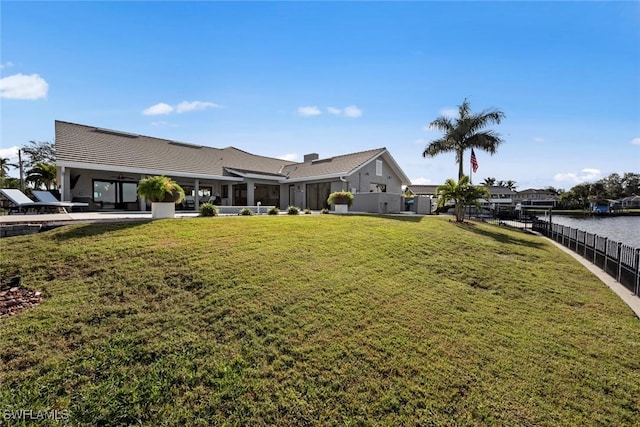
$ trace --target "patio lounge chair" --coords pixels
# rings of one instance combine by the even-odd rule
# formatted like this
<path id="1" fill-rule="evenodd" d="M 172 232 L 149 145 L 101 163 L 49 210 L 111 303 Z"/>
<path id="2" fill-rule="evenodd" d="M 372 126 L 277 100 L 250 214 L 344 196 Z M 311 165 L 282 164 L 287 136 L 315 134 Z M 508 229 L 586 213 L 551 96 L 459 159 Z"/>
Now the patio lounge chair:
<path id="1" fill-rule="evenodd" d="M 67 213 L 66 208 L 71 208 L 73 204 L 65 202 L 35 202 L 32 200 L 21 191 L 17 189 L 0 189 L 0 193 L 14 205 L 9 207 L 9 214 L 17 212 L 20 213 L 28 213 L 32 211 L 36 213 L 60 212 Z"/>
<path id="2" fill-rule="evenodd" d="M 50 191 L 45 191 L 33 190 L 32 193 L 39 202 L 46 203 L 61 203 Z M 88 203 L 80 202 L 63 202 L 70 204 L 72 209 L 83 208 L 84 211 L 89 205 Z"/>

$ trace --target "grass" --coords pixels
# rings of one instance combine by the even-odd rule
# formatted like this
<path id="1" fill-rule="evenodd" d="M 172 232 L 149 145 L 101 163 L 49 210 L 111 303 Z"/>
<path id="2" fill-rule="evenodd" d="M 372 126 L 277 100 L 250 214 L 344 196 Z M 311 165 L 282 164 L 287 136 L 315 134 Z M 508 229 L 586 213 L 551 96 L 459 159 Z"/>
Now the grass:
<path id="1" fill-rule="evenodd" d="M 68 425 L 528 425 L 639 425 L 640 417 L 640 322 L 619 298 L 571 258 L 541 238 L 484 224 L 462 226 L 437 218 L 318 215 L 204 218 L 134 223 L 72 226 L 37 235 L 2 240 L 1 278 L 22 274 L 25 286 L 44 291 L 43 305 L 0 322 L 0 410 L 69 410 Z"/>

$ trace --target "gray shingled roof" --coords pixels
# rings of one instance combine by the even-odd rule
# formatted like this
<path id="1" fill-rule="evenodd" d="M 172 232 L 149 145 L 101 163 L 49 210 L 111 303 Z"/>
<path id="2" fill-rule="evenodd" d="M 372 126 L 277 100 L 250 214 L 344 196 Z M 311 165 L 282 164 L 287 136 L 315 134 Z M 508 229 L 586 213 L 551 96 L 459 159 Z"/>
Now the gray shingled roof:
<path id="1" fill-rule="evenodd" d="M 408 188 L 413 194 L 418 195 L 435 195 L 437 192 L 437 188 L 441 185 L 409 185 Z"/>
<path id="2" fill-rule="evenodd" d="M 61 162 L 71 162 L 129 168 L 162 170 L 166 171 L 223 176 L 223 166 L 255 170 L 270 173 L 278 173 L 289 161 L 254 155 L 232 147 L 221 149 L 184 143 L 180 142 L 81 125 L 56 120 L 55 125 L 57 160 Z"/>
<path id="3" fill-rule="evenodd" d="M 184 143 L 180 142 L 60 121 L 55 121 L 55 128 L 57 163 L 64 165 L 112 167 L 114 171 L 120 168 L 128 170 L 134 169 L 157 170 L 167 172 L 216 176 L 226 175 L 225 168 L 250 173 L 270 175 L 276 178 L 300 179 L 327 176 L 348 175 L 380 155 L 388 155 L 390 160 L 395 164 L 385 148 L 371 150 L 301 163 L 297 163 L 253 154 L 231 147 L 221 149 Z"/>
<path id="4" fill-rule="evenodd" d="M 347 175 L 377 157 L 381 154 L 386 151 L 384 148 L 376 149 L 322 159 L 315 160 L 303 163 L 298 163 L 286 166 L 283 170 L 283 174 L 290 180 L 301 178 L 342 175 Z"/>

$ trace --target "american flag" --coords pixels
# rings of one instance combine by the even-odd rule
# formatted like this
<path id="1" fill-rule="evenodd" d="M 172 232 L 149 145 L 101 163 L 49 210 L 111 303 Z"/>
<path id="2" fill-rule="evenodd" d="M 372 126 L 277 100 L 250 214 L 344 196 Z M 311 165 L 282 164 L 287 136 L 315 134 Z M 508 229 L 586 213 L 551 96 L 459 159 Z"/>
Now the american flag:
<path id="1" fill-rule="evenodd" d="M 472 169 L 474 173 L 477 172 L 478 167 L 478 163 L 473 148 L 472 148 L 470 161 L 471 163 Z"/>

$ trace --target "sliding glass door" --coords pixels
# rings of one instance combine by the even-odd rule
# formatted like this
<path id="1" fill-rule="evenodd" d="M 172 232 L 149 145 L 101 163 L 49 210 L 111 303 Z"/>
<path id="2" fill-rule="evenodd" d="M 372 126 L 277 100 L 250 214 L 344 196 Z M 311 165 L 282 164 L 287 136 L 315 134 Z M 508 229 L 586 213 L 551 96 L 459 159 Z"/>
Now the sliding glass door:
<path id="1" fill-rule="evenodd" d="M 135 203 L 137 202 L 137 182 L 93 180 L 93 201 L 103 209 L 136 209 Z"/>

